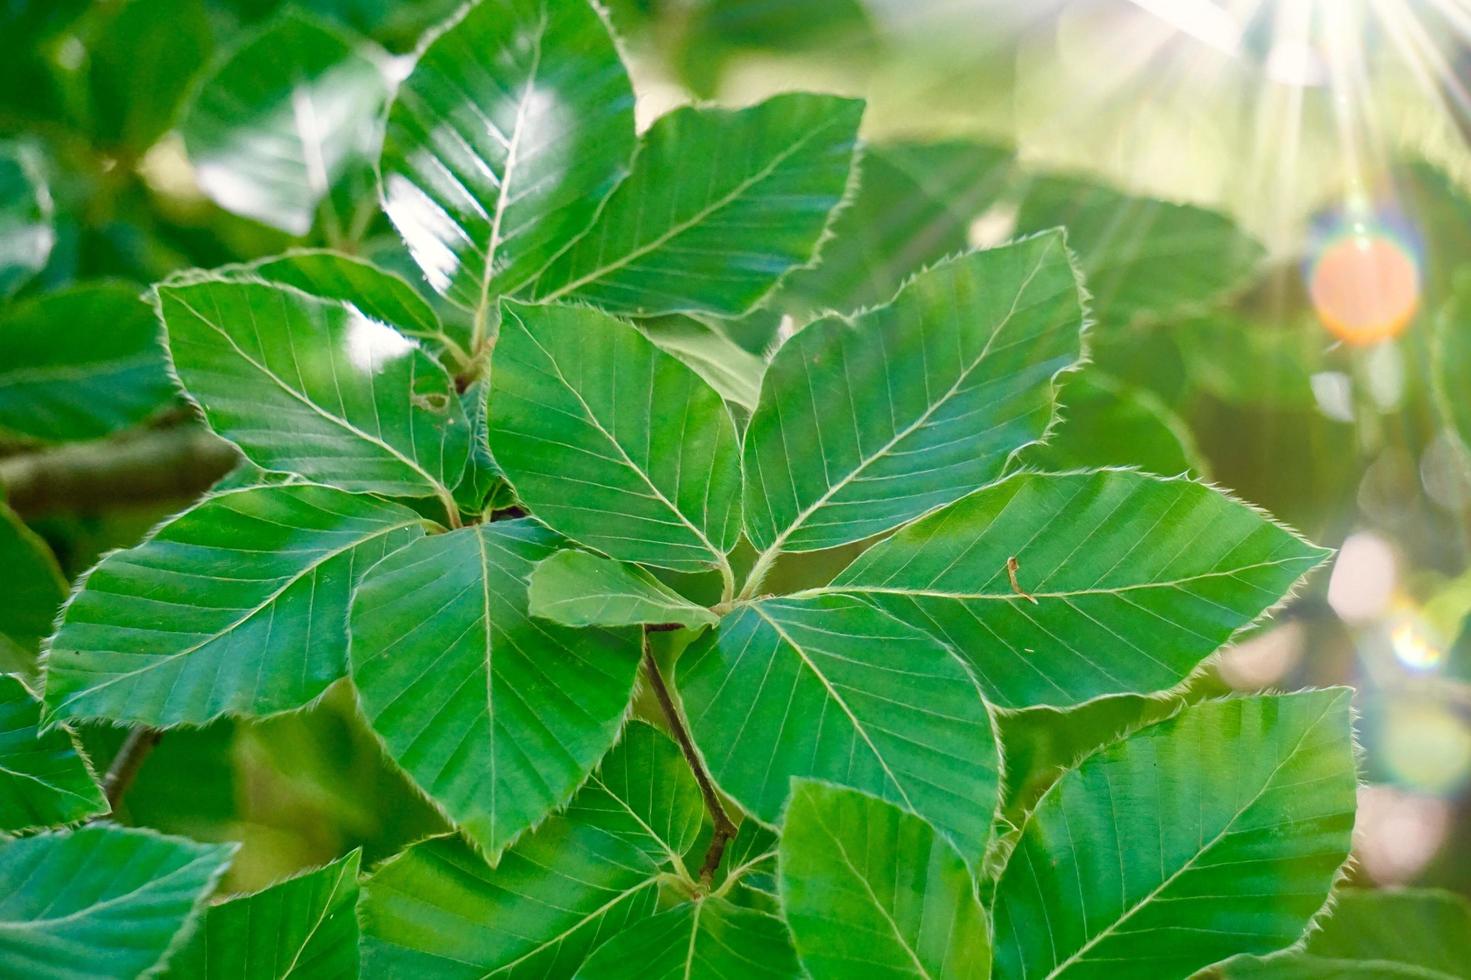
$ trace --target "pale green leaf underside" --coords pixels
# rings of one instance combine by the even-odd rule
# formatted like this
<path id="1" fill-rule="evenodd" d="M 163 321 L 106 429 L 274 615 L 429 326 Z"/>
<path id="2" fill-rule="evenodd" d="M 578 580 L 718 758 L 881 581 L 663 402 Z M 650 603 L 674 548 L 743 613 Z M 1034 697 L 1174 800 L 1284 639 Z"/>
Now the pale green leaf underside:
<path id="1" fill-rule="evenodd" d="M 518 495 L 543 522 L 571 538 L 616 559 L 693 572 L 724 564 L 739 535 L 739 455 L 735 425 L 721 397 L 697 374 L 626 323 L 592 309 L 506 304 L 492 365 L 493 383 L 489 398 L 489 437 L 494 456 Z"/>
<path id="2" fill-rule="evenodd" d="M 795 980 L 801 975 L 785 924 L 774 916 L 758 910 L 738 907 L 723 898 L 707 897 L 695 902 L 687 902 L 635 924 L 600 947 L 575 974 L 576 980 L 755 980 Z"/>
<path id="3" fill-rule="evenodd" d="M 92 283 L 38 296 L 9 310 L 0 319 L 0 428 L 36 439 L 54 441 L 93 439 L 138 423 L 171 401 L 175 392 L 159 340 L 156 319 L 135 288 L 116 283 Z"/>
<path id="4" fill-rule="evenodd" d="M 579 551 L 560 551 L 538 564 L 530 579 L 529 602 L 531 615 L 574 627 L 678 623 L 691 628 L 715 624 L 719 619 L 707 609 L 689 602 L 641 568 Z"/>
<path id="5" fill-rule="evenodd" d="M 241 45 L 201 84 L 179 127 L 200 188 L 221 207 L 297 236 L 309 232 L 317 206 L 352 164 L 361 162 L 376 140 L 377 120 L 387 94 L 387 83 L 368 46 L 309 16 L 292 11 Z"/>
<path id="6" fill-rule="evenodd" d="M 304 705 L 345 673 L 347 608 L 351 590 L 365 571 L 385 555 L 423 535 L 425 521 L 413 511 L 393 503 L 310 483 L 241 489 L 210 496 L 166 524 L 140 546 L 110 554 L 86 576 L 49 644 L 45 701 L 48 718 L 100 718 L 153 725 L 200 724 L 223 714 L 264 715 Z"/>
<path id="7" fill-rule="evenodd" d="M 698 787 L 673 742 L 649 726 L 635 721 L 565 812 L 551 817 L 505 852 L 494 869 L 460 840 L 443 836 L 414 845 L 379 868 L 366 882 L 362 913 L 366 977 L 507 978 L 570 977 L 591 951 L 630 925 L 654 913 L 658 878 L 698 837 L 703 813 Z"/>
<path id="8" fill-rule="evenodd" d="M 71 823 L 108 812 L 109 807 L 69 731 L 59 728 L 42 733 L 38 730 L 41 705 L 18 677 L 0 674 L 0 831 L 9 832 Z"/>
<path id="9" fill-rule="evenodd" d="M 746 532 L 760 550 L 809 551 L 837 546 L 883 532 L 998 478 L 1012 452 L 1040 438 L 1054 415 L 1053 379 L 1082 357 L 1082 291 L 1060 231 L 999 248 L 972 253 L 937 265 L 909 282 L 890 305 L 863 313 L 849 321 L 832 317 L 807 326 L 779 349 L 766 373 L 758 406 L 747 429 L 744 450 Z"/>
<path id="10" fill-rule="evenodd" d="M 191 922 L 236 849 L 234 844 L 200 844 L 139 830 L 98 823 L 72 832 L 52 833 L 0 843 L 0 953 L 0 975 L 37 980 L 133 980 L 153 968 L 178 941 L 181 931 Z"/>
<path id="11" fill-rule="evenodd" d="M 687 649 L 678 662 L 677 682 L 695 740 L 720 787 L 750 813 L 768 824 L 778 824 L 793 776 L 817 778 L 863 790 L 912 810 L 935 825 L 974 860 L 981 854 L 997 799 L 998 757 L 990 720 L 980 693 L 960 660 L 941 644 L 879 610 L 850 597 L 820 596 L 799 599 L 772 599 L 739 607 Z"/>
<path id="12" fill-rule="evenodd" d="M 462 475 L 468 451 L 469 427 L 452 382 L 445 370 L 413 341 L 349 304 L 309 296 L 290 287 L 198 276 L 159 285 L 157 291 L 175 368 L 187 392 L 200 404 L 212 429 L 239 446 L 248 458 L 265 469 L 291 472 L 348 490 L 411 497 L 446 496 Z"/>
<path id="13" fill-rule="evenodd" d="M 796 782 L 782 831 L 779 862 L 782 903 L 802 964 L 812 980 L 842 980 L 859 977 L 881 980 L 987 980 L 991 965 L 989 928 L 965 861 L 953 846 L 924 821 L 874 797 L 847 789 L 804 780 Z"/>
<path id="14" fill-rule="evenodd" d="M 601 203 L 626 172 L 635 147 L 632 87 L 601 15 L 587 0 L 482 0 L 431 41 L 398 92 L 389 113 L 380 164 L 385 208 L 431 286 L 454 302 L 483 316 L 494 297 L 523 287 L 592 222 Z"/>
<path id="15" fill-rule="evenodd" d="M 1240 953 L 1265 953 L 1291 945 L 1327 899 L 1332 882 L 1348 855 L 1355 808 L 1356 780 L 1348 688 L 1205 702 L 1092 756 L 1048 790 L 1030 817 L 998 885 L 995 907 L 997 977 L 1113 977 L 1124 962 L 1162 979 L 1187 976 L 1202 967 Z"/>
<path id="16" fill-rule="evenodd" d="M 639 322 L 639 329 L 662 349 L 679 359 L 695 371 L 730 404 L 747 416 L 755 409 L 766 364 L 761 358 L 739 346 L 718 329 L 695 318 L 681 315 L 673 315 Z"/>
<path id="17" fill-rule="evenodd" d="M 1164 479 L 1125 469 L 1092 473 L 1015 475 L 930 515 L 869 550 L 836 577 L 827 590 L 862 597 L 949 644 L 971 667 L 990 701 L 1006 707 L 1074 704 L 1103 694 L 1156 691 L 1174 686 L 1230 637 L 1276 603 L 1327 554 L 1255 510 L 1190 479 Z M 1019 594 L 1009 581 L 1008 560 L 1016 557 L 1018 587 L 1032 599 Z"/>
<path id="18" fill-rule="evenodd" d="M 51 632 L 56 614 L 66 595 L 67 585 L 53 556 L 43 540 L 28 528 L 11 509 L 0 502 L 0 595 L 7 597 L 0 605 L 0 672 L 33 673 L 41 639 Z"/>
<path id="19" fill-rule="evenodd" d="M 708 312 L 732 317 L 746 312 L 790 270 L 808 263 L 847 186 L 863 105 L 860 101 L 800 93 L 780 95 L 742 110 L 681 107 L 656 120 L 645 135 L 629 177 L 613 192 L 594 226 L 547 269 L 534 286 L 537 300 L 577 300 L 622 313 Z"/>
<path id="20" fill-rule="evenodd" d="M 0 298 L 7 298 L 45 266 L 56 240 L 50 191 L 35 154 L 30 147 L 13 143 L 0 144 Z"/>
<path id="21" fill-rule="evenodd" d="M 183 980 L 355 980 L 359 974 L 358 927 L 355 911 L 358 895 L 359 851 L 354 851 L 328 865 L 278 883 L 258 893 L 237 897 L 209 908 L 186 944 L 171 957 L 164 977 Z"/>
<path id="22" fill-rule="evenodd" d="M 354 596 L 350 624 L 352 673 L 366 717 L 391 756 L 478 846 L 492 856 L 570 797 L 616 739 L 634 684 L 641 651 L 632 632 L 576 631 L 529 616 L 526 583 L 536 563 L 554 553 L 562 542 L 540 525 L 525 519 L 484 524 L 422 539 L 373 567 Z"/>

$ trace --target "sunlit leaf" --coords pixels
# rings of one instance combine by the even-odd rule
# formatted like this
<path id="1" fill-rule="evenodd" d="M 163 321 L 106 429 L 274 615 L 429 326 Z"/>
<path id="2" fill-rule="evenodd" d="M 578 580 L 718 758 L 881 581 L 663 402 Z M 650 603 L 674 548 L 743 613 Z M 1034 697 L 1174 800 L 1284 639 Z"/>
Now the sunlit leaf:
<path id="1" fill-rule="evenodd" d="M 1167 475 L 1202 473 L 1206 467 L 1183 420 L 1149 391 L 1129 386 L 1093 369 L 1067 381 L 1059 396 L 1061 420 L 1044 444 L 1030 447 L 1018 457 L 1018 464 L 1040 470 L 1060 471 L 1111 466 L 1135 466 L 1152 473 Z"/>
<path id="2" fill-rule="evenodd" d="M 232 844 L 200 844 L 147 831 L 103 825 L 0 842 L 0 952 L 0 975 L 35 980 L 72 980 L 79 977 L 130 980 L 149 973 L 179 943 L 237 847 Z"/>
<path id="3" fill-rule="evenodd" d="M 1145 966 L 1153 978 L 1187 977 L 1200 968 L 1239 953 L 1266 953 L 1293 944 L 1327 899 L 1331 884 L 1348 854 L 1355 807 L 1356 778 L 1348 688 L 1201 703 L 1088 759 L 1049 790 L 1030 817 L 998 887 L 995 910 L 996 976 L 1100 977 L 1114 974 L 1121 964 Z"/>
<path id="4" fill-rule="evenodd" d="M 171 957 L 165 977 L 177 980 L 252 980 L 269 977 L 278 980 L 350 980 L 359 976 L 358 925 L 355 914 L 358 892 L 359 852 L 355 851 L 321 868 L 283 881 L 255 894 L 237 897 L 210 907 L 186 944 Z"/>
<path id="5" fill-rule="evenodd" d="M 130 720 L 158 726 L 202 723 L 223 714 L 261 715 L 294 708 L 308 702 L 346 672 L 346 609 L 353 585 L 374 562 L 423 535 L 424 519 L 404 506 L 315 484 L 253 487 L 211 496 L 166 524 L 139 546 L 110 554 L 86 576 L 49 644 L 45 700 L 48 716 Z"/>
<path id="6" fill-rule="evenodd" d="M 936 266 L 911 281 L 891 305 L 860 314 L 851 321 L 831 317 L 809 325 L 781 347 L 769 367 L 745 441 L 745 527 L 758 549 L 795 551 L 817 550 L 867 538 L 953 500 L 999 477 L 1011 453 L 1039 438 L 1054 415 L 1053 379 L 1080 359 L 1084 316 L 1080 286 L 1061 233 L 1050 233 L 997 249 L 975 252 Z"/>
<path id="7" fill-rule="evenodd" d="M 38 730 L 41 706 L 39 701 L 16 676 L 0 674 L 0 831 L 11 832 L 71 823 L 108 812 L 109 808 L 70 732 L 59 727 L 42 733 Z"/>
<path id="8" fill-rule="evenodd" d="M 43 540 L 28 528 L 11 509 L 0 502 L 0 594 L 6 597 L 0 604 L 0 673 L 32 673 L 41 640 L 51 632 L 56 614 L 66 595 L 67 585 L 54 557 Z"/>
<path id="9" fill-rule="evenodd" d="M 717 783 L 748 812 L 769 824 L 778 824 L 794 776 L 817 778 L 863 790 L 912 810 L 942 830 L 967 855 L 979 857 L 996 803 L 999 761 L 991 723 L 978 689 L 962 662 L 941 644 L 875 608 L 848 597 L 820 596 L 794 599 L 770 599 L 738 608 L 684 652 L 677 664 L 677 682 L 693 735 Z"/>
<path id="10" fill-rule="evenodd" d="M 649 726 L 634 722 L 565 812 L 551 817 L 505 852 L 494 869 L 460 840 L 441 836 L 415 845 L 376 870 L 366 881 L 362 908 L 366 976 L 477 979 L 489 975 L 509 979 L 571 976 L 591 951 L 629 925 L 655 912 L 659 876 L 668 872 L 698 834 L 703 814 L 699 789 L 673 742 Z"/>
<path id="11" fill-rule="evenodd" d="M 36 439 L 58 441 L 96 438 L 142 421 L 168 403 L 174 394 L 153 310 L 141 300 L 136 289 L 122 284 L 97 283 L 39 295 L 0 314 L 0 428 Z"/>
<path id="12" fill-rule="evenodd" d="M 577 980 L 688 980 L 695 977 L 767 980 L 802 976 L 784 922 L 765 912 L 737 907 L 724 898 L 710 896 L 682 904 L 631 926 L 597 949 L 576 973 Z"/>
<path id="13" fill-rule="evenodd" d="M 990 701 L 1006 707 L 1075 704 L 1104 694 L 1153 692 L 1174 686 L 1228 639 L 1286 596 L 1298 581 L 1329 554 L 1255 510 L 1188 478 L 1165 479 L 1128 470 L 1057 475 L 1019 474 L 939 510 L 870 549 L 837 576 L 827 589 L 863 598 L 939 638 L 966 659 Z"/>
<path id="14" fill-rule="evenodd" d="M 11 143 L 0 143 L 0 299 L 10 296 L 45 266 L 56 240 L 53 224 L 53 206 L 50 191 L 41 169 L 37 153 L 28 146 Z"/>
<path id="15" fill-rule="evenodd" d="M 531 615 L 571 626 L 621 626 L 643 624 L 678 623 L 691 628 L 715 624 L 719 619 L 708 610 L 685 599 L 641 568 L 579 551 L 560 551 L 538 564 L 530 578 L 529 601 Z"/>
<path id="16" fill-rule="evenodd" d="M 953 978 L 957 980 L 985 980 L 990 974 L 990 935 L 987 919 L 976 897 L 971 876 L 960 853 L 924 821 L 889 804 L 859 792 L 804 780 L 796 782 L 783 827 L 779 862 L 784 909 L 804 969 L 815 980 L 846 978 Z"/>
<path id="17" fill-rule="evenodd" d="M 742 110 L 684 107 L 659 118 L 645 135 L 630 176 L 613 193 L 592 229 L 546 270 L 534 287 L 537 299 L 584 301 L 616 313 L 704 312 L 732 316 L 746 312 L 790 270 L 808 263 L 847 185 L 863 102 L 827 96 L 787 93 Z"/>
<path id="18" fill-rule="evenodd" d="M 526 581 L 535 564 L 556 551 L 560 539 L 531 520 L 513 520 L 485 524 L 423 539 L 378 564 L 366 576 L 354 596 L 350 628 L 352 673 L 366 717 L 392 757 L 471 839 L 492 856 L 570 797 L 617 737 L 634 685 L 641 650 L 632 632 L 576 631 L 529 616 Z"/>
<path id="19" fill-rule="evenodd" d="M 612 557 L 686 572 L 724 565 L 739 536 L 739 462 L 736 429 L 723 400 L 696 373 L 627 324 L 591 309 L 506 304 L 492 365 L 493 383 L 490 395 L 490 447 L 518 497 L 552 528 Z"/>
<path id="20" fill-rule="evenodd" d="M 729 403 L 738 408 L 747 416 L 755 409 L 766 364 L 763 360 L 738 345 L 717 328 L 688 316 L 672 315 L 641 322 L 638 327 L 659 347 L 679 359 L 695 371 Z"/>
<path id="21" fill-rule="evenodd" d="M 200 404 L 211 427 L 238 445 L 249 459 L 266 469 L 287 471 L 347 489 L 413 497 L 436 495 L 446 499 L 464 470 L 470 430 L 452 382 L 443 368 L 410 339 L 352 306 L 308 296 L 292 288 L 198 276 L 156 287 L 173 363 L 188 394 Z"/>
<path id="22" fill-rule="evenodd" d="M 524 286 L 593 221 L 598 207 L 626 172 L 634 147 L 633 91 L 602 16 L 588 0 L 483 0 L 466 8 L 459 20 L 433 38 L 398 92 L 389 114 L 380 166 L 386 210 L 433 288 L 477 315 L 476 337 L 484 337 L 494 298 Z"/>

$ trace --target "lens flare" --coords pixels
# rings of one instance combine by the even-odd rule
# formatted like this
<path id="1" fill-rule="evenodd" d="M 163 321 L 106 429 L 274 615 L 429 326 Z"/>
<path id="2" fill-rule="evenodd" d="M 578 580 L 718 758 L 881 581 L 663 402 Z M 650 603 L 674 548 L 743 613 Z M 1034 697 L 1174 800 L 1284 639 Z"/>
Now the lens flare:
<path id="1" fill-rule="evenodd" d="M 1308 288 L 1315 311 L 1323 325 L 1338 338 L 1352 345 L 1370 345 L 1399 336 L 1414 318 L 1420 307 L 1421 279 L 1417 252 L 1409 241 L 1387 224 L 1355 221 L 1345 230 L 1324 237 L 1315 249 L 1308 270 Z"/>

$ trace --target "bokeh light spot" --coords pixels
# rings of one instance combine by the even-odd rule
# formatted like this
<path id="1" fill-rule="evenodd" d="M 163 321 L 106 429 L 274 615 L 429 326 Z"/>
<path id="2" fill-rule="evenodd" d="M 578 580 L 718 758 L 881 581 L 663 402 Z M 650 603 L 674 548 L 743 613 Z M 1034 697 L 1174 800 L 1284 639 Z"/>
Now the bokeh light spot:
<path id="1" fill-rule="evenodd" d="M 1420 305 L 1420 275 L 1414 254 L 1392 235 L 1358 226 L 1352 233 L 1326 242 L 1311 267 L 1309 289 L 1315 311 L 1323 325 L 1338 338 L 1355 346 L 1372 344 L 1398 336 L 1413 319 Z"/>

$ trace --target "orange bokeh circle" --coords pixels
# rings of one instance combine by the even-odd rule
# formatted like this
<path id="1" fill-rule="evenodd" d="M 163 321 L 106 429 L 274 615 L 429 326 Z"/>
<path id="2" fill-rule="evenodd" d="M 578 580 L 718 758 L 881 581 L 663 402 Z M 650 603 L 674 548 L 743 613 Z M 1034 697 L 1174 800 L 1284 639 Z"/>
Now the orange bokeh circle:
<path id="1" fill-rule="evenodd" d="M 1326 247 L 1314 265 L 1310 283 L 1310 296 L 1319 319 L 1330 332 L 1348 344 L 1367 345 L 1398 336 L 1413 319 L 1419 307 L 1420 295 L 1419 271 L 1414 259 L 1397 240 L 1383 235 L 1356 234 L 1336 241 Z"/>

